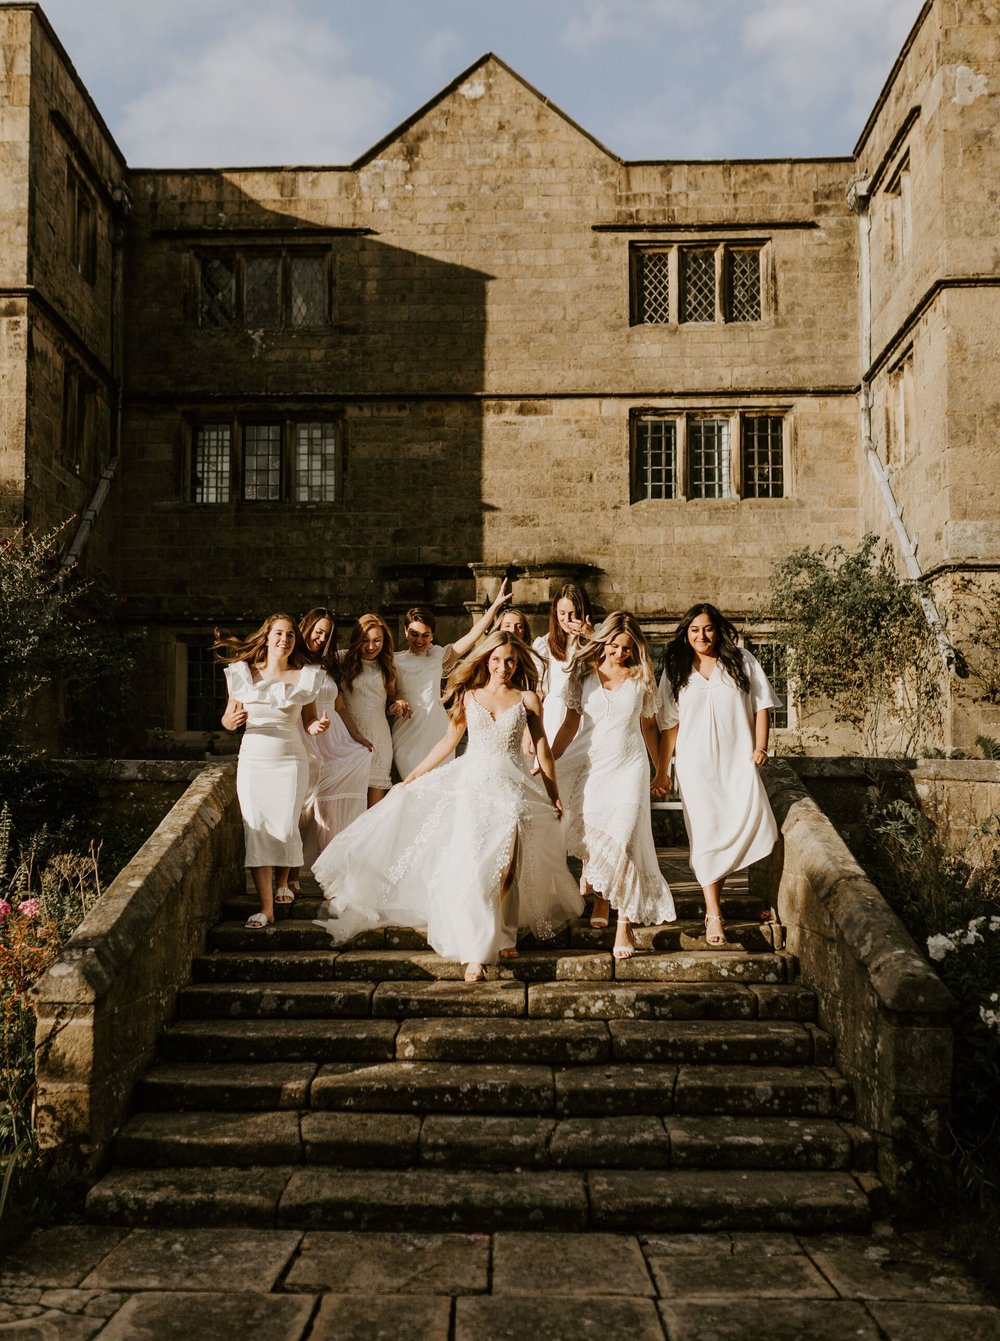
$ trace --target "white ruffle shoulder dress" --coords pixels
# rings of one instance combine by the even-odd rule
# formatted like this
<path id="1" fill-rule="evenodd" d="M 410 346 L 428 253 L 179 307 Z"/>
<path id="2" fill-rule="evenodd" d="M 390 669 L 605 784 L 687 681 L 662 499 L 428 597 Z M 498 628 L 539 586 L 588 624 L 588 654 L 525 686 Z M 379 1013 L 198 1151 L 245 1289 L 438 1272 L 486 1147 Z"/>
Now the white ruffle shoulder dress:
<path id="1" fill-rule="evenodd" d="M 339 690 L 336 681 L 326 673 L 316 699 L 317 716 L 327 713 L 330 724 L 327 732 L 311 737 L 300 722 L 300 727 L 310 759 L 309 784 L 299 822 L 303 848 L 303 864 L 310 867 L 328 842 L 366 809 L 368 783 L 371 766 L 371 752 L 352 738 L 336 707 Z"/>
<path id="2" fill-rule="evenodd" d="M 426 929 L 428 942 L 439 955 L 464 962 L 493 963 L 502 949 L 514 947 L 518 927 L 546 939 L 581 913 L 584 903 L 567 868 L 561 822 L 520 749 L 527 718 L 521 701 L 494 719 L 470 692 L 465 698 L 469 741 L 464 755 L 405 786 L 401 784 L 329 844 L 314 866 L 314 876 L 335 905 L 336 916 L 318 920 L 339 944 L 372 927 L 398 925 Z M 502 900 L 499 891 L 513 861 L 513 884 Z"/>
<path id="3" fill-rule="evenodd" d="M 397 694 L 411 705 L 412 717 L 396 719 L 392 726 L 393 761 L 400 778 L 405 778 L 426 756 L 448 729 L 448 717 L 441 703 L 441 681 L 443 677 L 443 665 L 452 649 L 432 644 L 422 656 L 405 650 L 396 655 Z"/>
<path id="4" fill-rule="evenodd" d="M 302 848 L 298 821 L 309 784 L 309 758 L 300 724 L 302 707 L 316 700 L 325 671 L 320 666 L 304 666 L 295 685 L 272 679 L 254 679 L 246 662 L 237 662 L 224 668 L 230 697 L 242 703 L 248 715 L 240 747 L 237 769 L 237 792 L 244 824 L 247 868 L 301 866 Z"/>
<path id="5" fill-rule="evenodd" d="M 657 720 L 662 730 L 678 725 L 675 753 L 675 767 L 690 846 L 690 865 L 700 885 L 712 884 L 770 854 L 777 837 L 777 828 L 763 782 L 753 761 L 755 715 L 760 710 L 782 706 L 759 663 L 749 652 L 741 651 L 750 686 L 749 694 L 740 689 L 718 661 L 709 679 L 693 671 L 675 699 L 665 672 L 659 682 Z"/>
<path id="6" fill-rule="evenodd" d="M 650 764 L 640 725 L 644 698 L 642 686 L 628 678 L 616 691 L 605 689 L 596 672 L 580 683 L 571 680 L 566 696 L 566 707 L 581 712 L 579 731 L 556 766 L 565 813 L 566 837 L 569 851 L 583 861 L 584 879 L 630 922 L 653 924 L 675 921 L 676 913 L 670 889 L 660 869 L 652 833 L 650 805 Z"/>

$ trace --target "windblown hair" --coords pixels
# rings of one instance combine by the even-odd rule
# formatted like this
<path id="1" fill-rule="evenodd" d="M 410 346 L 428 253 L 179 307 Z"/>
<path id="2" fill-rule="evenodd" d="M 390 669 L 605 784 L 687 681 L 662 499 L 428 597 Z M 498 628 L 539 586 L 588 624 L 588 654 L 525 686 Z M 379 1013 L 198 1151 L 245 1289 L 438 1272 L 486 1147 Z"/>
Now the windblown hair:
<path id="1" fill-rule="evenodd" d="M 517 666 L 510 682 L 512 686 L 523 691 L 536 691 L 539 680 L 539 672 L 536 655 L 529 646 L 508 631 L 496 631 L 489 635 L 461 660 L 448 676 L 442 702 L 449 717 L 454 722 L 464 717 L 464 701 L 466 694 L 487 684 L 490 676 L 488 664 L 490 656 L 497 647 L 510 646 L 517 656 Z"/>
<path id="2" fill-rule="evenodd" d="M 530 644 L 531 638 L 531 627 L 527 615 L 517 607 L 508 607 L 502 611 L 493 631 L 515 632 L 513 630 L 504 627 L 504 623 L 512 616 L 516 617 L 521 623 L 524 629 L 524 635 L 522 639 L 526 644 Z"/>
<path id="3" fill-rule="evenodd" d="M 426 625 L 431 630 L 432 634 L 436 631 L 436 616 L 428 607 L 422 606 L 409 608 L 405 614 L 404 629 L 408 629 L 411 623 L 416 622 Z"/>
<path id="4" fill-rule="evenodd" d="M 275 623 L 282 620 L 287 621 L 293 630 L 294 638 L 293 648 L 288 658 L 289 667 L 299 669 L 312 662 L 313 658 L 308 654 L 296 623 L 289 615 L 276 613 L 269 616 L 255 632 L 244 638 L 223 634 L 219 629 L 215 629 L 212 647 L 219 661 L 225 664 L 245 662 L 254 667 L 264 665 L 267 659 L 267 645 L 270 632 Z"/>
<path id="5" fill-rule="evenodd" d="M 695 654 L 688 638 L 689 627 L 699 615 L 707 615 L 714 626 L 713 652 L 740 690 L 749 693 L 749 679 L 738 643 L 738 629 L 711 603 L 700 603 L 691 607 L 682 618 L 673 636 L 664 649 L 663 667 L 675 699 L 689 679 L 694 668 Z"/>
<path id="6" fill-rule="evenodd" d="M 305 653 L 311 662 L 320 664 L 339 686 L 340 672 L 336 648 L 336 621 L 333 612 L 324 607 L 315 607 L 305 614 L 299 624 L 299 629 L 305 648 Z M 330 632 L 325 643 L 318 653 L 311 650 L 308 645 L 308 639 L 316 625 L 325 619 L 330 622 Z"/>
<path id="7" fill-rule="evenodd" d="M 560 600 L 569 599 L 573 604 L 576 617 L 585 622 L 592 623 L 593 614 L 590 600 L 586 592 L 581 586 L 574 584 L 564 584 L 551 603 L 549 619 L 549 648 L 559 661 L 565 661 L 567 656 L 567 636 L 558 621 L 557 607 Z"/>
<path id="8" fill-rule="evenodd" d="M 387 624 L 379 615 L 369 613 L 359 617 L 353 628 L 349 644 L 341 663 L 341 687 L 348 693 L 362 670 L 362 644 L 367 631 L 376 627 L 381 631 L 383 640 L 382 648 L 375 660 L 380 668 L 387 698 L 394 698 L 396 691 L 396 678 L 394 658 L 394 645 L 391 632 Z"/>
<path id="9" fill-rule="evenodd" d="M 595 672 L 605 653 L 605 646 L 621 634 L 628 635 L 633 645 L 633 653 L 626 674 L 640 686 L 643 695 L 642 714 L 651 717 L 655 711 L 656 695 L 655 671 L 648 643 L 636 617 L 628 611 L 616 611 L 609 614 L 594 631 L 590 637 L 580 641 L 571 659 L 568 670 L 572 679 L 581 684 L 588 675 Z"/>

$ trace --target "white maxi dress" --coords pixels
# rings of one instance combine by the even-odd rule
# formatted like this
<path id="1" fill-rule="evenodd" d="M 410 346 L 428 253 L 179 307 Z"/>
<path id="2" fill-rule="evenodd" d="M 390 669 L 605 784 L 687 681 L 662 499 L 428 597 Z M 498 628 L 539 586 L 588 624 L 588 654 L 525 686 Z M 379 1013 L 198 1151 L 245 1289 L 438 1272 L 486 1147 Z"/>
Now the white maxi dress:
<path id="1" fill-rule="evenodd" d="M 565 700 L 568 684 L 569 654 L 566 660 L 560 660 L 550 648 L 549 634 L 535 638 L 531 646 L 538 655 L 544 666 L 540 689 L 543 696 L 543 723 L 547 742 L 552 745 L 565 716 L 566 704 Z"/>
<path id="2" fill-rule="evenodd" d="M 366 809 L 368 783 L 371 766 L 371 752 L 352 738 L 336 707 L 339 690 L 334 679 L 326 673 L 316 699 L 317 716 L 327 713 L 330 724 L 327 732 L 311 737 L 299 722 L 310 759 L 309 784 L 299 822 L 303 848 L 303 865 L 310 867 L 328 842 Z"/>
<path id="3" fill-rule="evenodd" d="M 451 648 L 431 644 L 424 656 L 405 651 L 396 654 L 397 694 L 411 705 L 412 717 L 396 719 L 392 727 L 393 762 L 400 779 L 405 778 L 426 756 L 448 729 L 448 717 L 440 701 L 443 664 L 451 653 Z"/>
<path id="4" fill-rule="evenodd" d="M 750 686 L 749 693 L 741 691 L 719 661 L 708 680 L 694 670 L 675 699 L 665 673 L 659 681 L 657 720 L 662 730 L 678 725 L 675 753 L 675 769 L 683 803 L 683 813 L 689 840 L 691 867 L 700 885 L 712 884 L 770 854 L 777 837 L 777 828 L 764 786 L 752 757 L 755 743 L 754 722 L 757 711 L 782 706 L 759 663 L 748 651 L 741 651 Z"/>
<path id="5" fill-rule="evenodd" d="M 316 700 L 325 671 L 320 666 L 303 667 L 294 686 L 280 680 L 254 679 L 246 663 L 237 662 L 224 669 L 231 698 L 242 703 L 248 715 L 240 747 L 237 769 L 237 792 L 244 824 L 247 868 L 300 866 L 303 859 L 299 820 L 309 783 L 309 759 L 300 723 L 302 707 Z"/>
<path id="6" fill-rule="evenodd" d="M 579 731 L 556 766 L 565 813 L 566 839 L 569 851 L 583 861 L 583 877 L 629 921 L 645 925 L 676 921 L 675 902 L 659 867 L 651 826 L 649 758 L 640 727 L 644 693 L 637 681 L 628 678 L 616 691 L 606 690 L 595 672 L 579 684 L 570 682 L 565 706 L 581 713 Z"/>
<path id="7" fill-rule="evenodd" d="M 327 918 L 317 920 L 339 944 L 370 928 L 395 925 L 425 929 L 430 946 L 441 956 L 465 962 L 494 963 L 502 949 L 513 948 L 519 927 L 545 939 L 582 913 L 583 901 L 566 865 L 562 829 L 557 814 L 520 749 L 527 718 L 521 701 L 495 719 L 470 693 L 465 696 L 469 743 L 463 755 L 404 786 L 400 784 L 329 844 L 315 865 L 313 874 L 333 904 Z M 513 884 L 502 899 L 500 890 L 513 862 Z"/>

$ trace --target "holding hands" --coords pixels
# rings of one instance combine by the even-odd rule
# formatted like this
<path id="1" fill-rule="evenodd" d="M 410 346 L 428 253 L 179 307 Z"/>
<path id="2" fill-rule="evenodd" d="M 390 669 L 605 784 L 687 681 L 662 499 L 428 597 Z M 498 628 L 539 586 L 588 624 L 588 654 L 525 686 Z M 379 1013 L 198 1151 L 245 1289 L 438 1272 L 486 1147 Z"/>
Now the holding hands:
<path id="1" fill-rule="evenodd" d="M 387 709 L 387 715 L 395 719 L 412 718 L 412 710 L 411 706 L 405 699 L 399 698 L 390 703 Z"/>

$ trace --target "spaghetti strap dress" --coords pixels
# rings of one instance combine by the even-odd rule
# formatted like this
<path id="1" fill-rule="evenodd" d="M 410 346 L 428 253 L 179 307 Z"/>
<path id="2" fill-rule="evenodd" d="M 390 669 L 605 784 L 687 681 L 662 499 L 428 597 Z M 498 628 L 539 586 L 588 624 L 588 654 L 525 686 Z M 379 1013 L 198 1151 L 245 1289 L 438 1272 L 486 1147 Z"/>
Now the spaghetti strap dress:
<path id="1" fill-rule="evenodd" d="M 310 759 L 309 784 L 299 822 L 303 848 L 303 865 L 310 867 L 328 842 L 366 809 L 368 781 L 371 767 L 371 752 L 352 738 L 336 707 L 339 690 L 335 680 L 326 673 L 316 699 L 317 715 L 327 713 L 330 723 L 328 731 L 311 737 L 299 723 Z"/>

